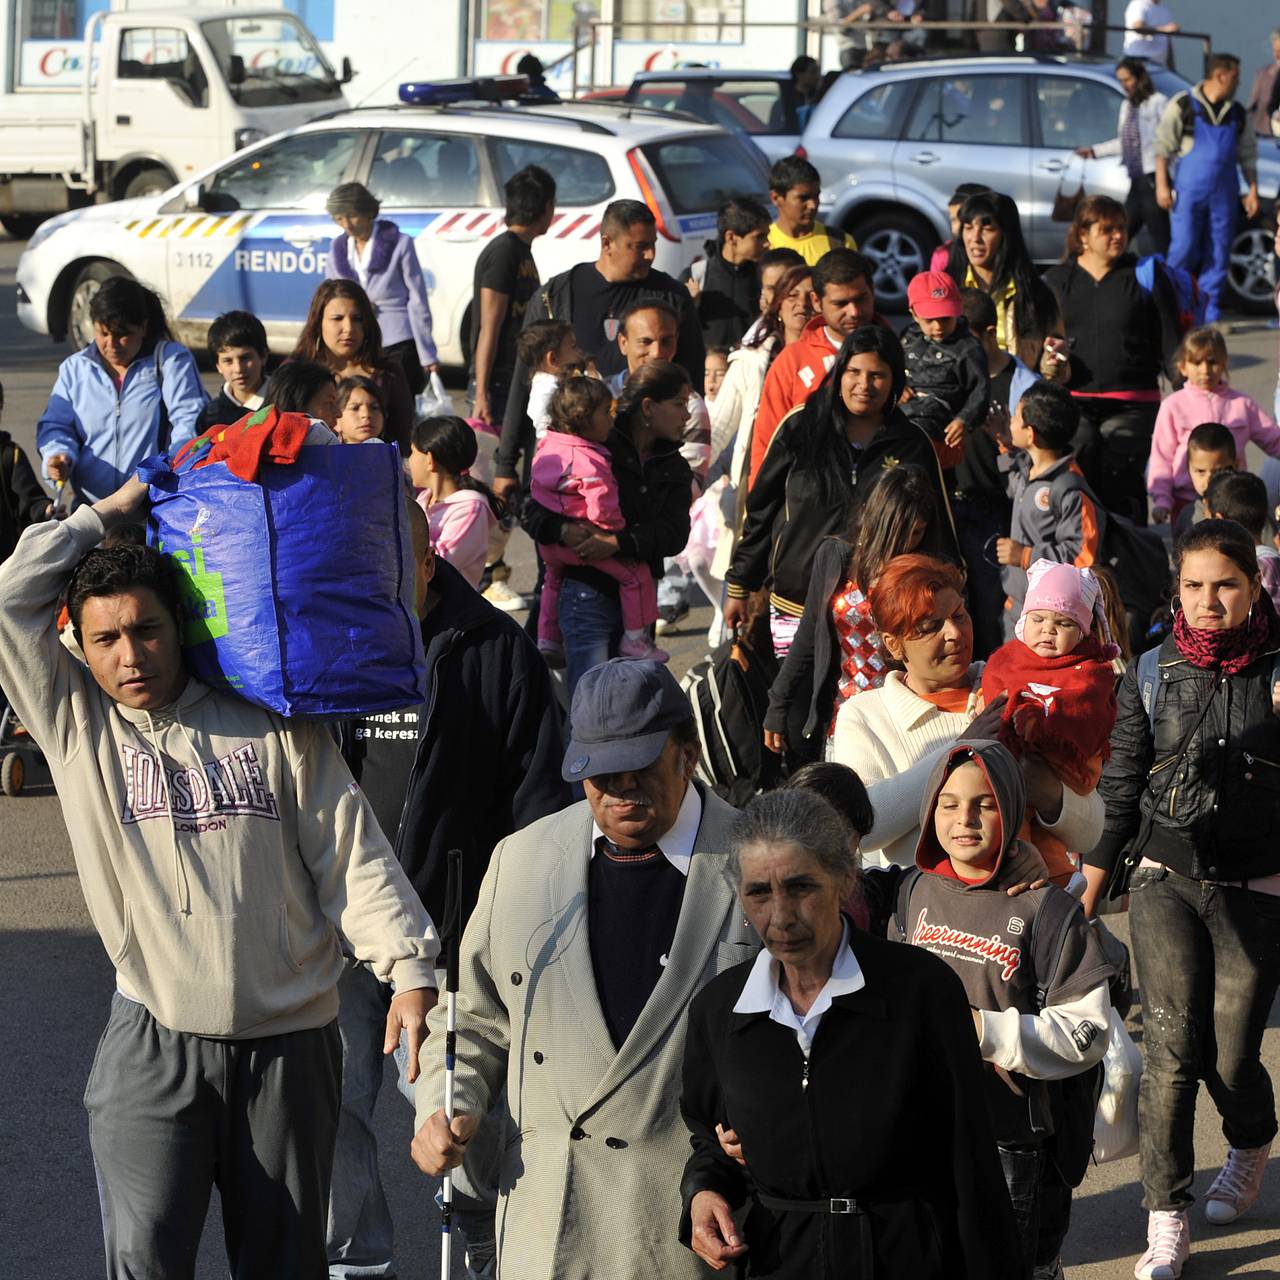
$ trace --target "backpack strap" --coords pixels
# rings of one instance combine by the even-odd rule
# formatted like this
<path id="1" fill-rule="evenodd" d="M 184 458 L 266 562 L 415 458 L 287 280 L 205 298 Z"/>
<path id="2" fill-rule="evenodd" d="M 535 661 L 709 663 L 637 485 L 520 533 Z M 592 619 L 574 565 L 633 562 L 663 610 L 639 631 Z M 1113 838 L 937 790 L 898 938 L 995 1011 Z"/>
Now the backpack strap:
<path id="1" fill-rule="evenodd" d="M 1028 948 L 1031 956 L 1036 984 L 1035 991 L 1038 1010 L 1047 1007 L 1049 986 L 1055 972 L 1068 932 L 1075 921 L 1076 913 L 1082 910 L 1077 900 L 1065 891 L 1044 893 L 1032 922 Z"/>
<path id="2" fill-rule="evenodd" d="M 1155 728 L 1156 704 L 1160 682 L 1158 666 L 1160 645 L 1146 651 L 1138 657 L 1136 670 L 1138 687 L 1153 735 Z"/>
<path id="3" fill-rule="evenodd" d="M 919 867 L 910 867 L 899 879 L 894 911 L 894 919 L 899 938 L 904 942 L 910 941 L 907 931 L 907 918 L 911 894 L 922 873 Z"/>

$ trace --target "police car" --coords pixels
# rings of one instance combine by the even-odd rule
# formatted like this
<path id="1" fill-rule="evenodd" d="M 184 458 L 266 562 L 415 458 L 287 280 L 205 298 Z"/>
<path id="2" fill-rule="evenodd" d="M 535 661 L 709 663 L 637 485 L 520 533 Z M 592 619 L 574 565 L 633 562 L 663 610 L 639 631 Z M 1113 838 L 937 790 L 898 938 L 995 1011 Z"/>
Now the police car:
<path id="1" fill-rule="evenodd" d="M 475 259 L 504 225 L 503 183 L 531 162 L 545 167 L 557 181 L 557 213 L 548 233 L 533 245 L 543 280 L 597 254 L 601 216 L 611 200 L 628 197 L 644 201 L 657 218 L 656 267 L 675 275 L 701 254 L 722 200 L 737 194 L 767 195 L 767 170 L 758 153 L 723 128 L 632 105 L 603 103 L 517 104 L 504 100 L 520 91 L 523 77 L 401 86 L 402 106 L 347 110 L 274 136 L 162 194 L 75 210 L 44 222 L 30 239 L 18 265 L 18 315 L 24 326 L 79 347 L 91 339 L 88 305 L 103 279 L 132 274 L 164 297 L 177 336 L 194 347 L 203 347 L 209 321 L 227 309 L 247 309 L 263 319 L 273 352 L 291 351 L 324 268 L 335 227 L 323 208 L 328 193 L 342 181 L 361 181 L 381 199 L 383 214 L 414 238 L 430 293 L 436 341 L 444 364 L 465 365 Z"/>

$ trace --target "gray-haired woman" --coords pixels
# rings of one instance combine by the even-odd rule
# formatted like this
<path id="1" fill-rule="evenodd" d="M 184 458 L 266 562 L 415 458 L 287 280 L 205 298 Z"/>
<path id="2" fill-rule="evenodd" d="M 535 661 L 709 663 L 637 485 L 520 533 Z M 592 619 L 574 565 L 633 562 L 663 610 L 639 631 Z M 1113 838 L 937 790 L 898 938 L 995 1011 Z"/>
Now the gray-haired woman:
<path id="1" fill-rule="evenodd" d="M 726 971 L 705 987 L 690 1007 L 681 1107 L 695 1148 L 683 1176 L 681 1239 L 716 1271 L 735 1261 L 745 1276 L 794 1278 L 895 1276 L 1002 1279 L 1023 1275 L 1012 1213 L 982 1097 L 982 1069 L 969 1008 L 960 982 L 945 964 L 919 948 L 897 946 L 851 928 L 840 909 L 857 869 L 848 828 L 826 801 L 807 790 L 782 790 L 759 796 L 742 812 L 732 839 L 740 902 L 767 948 L 755 960 Z M 736 1130 L 746 1169 L 722 1150 L 716 1127 Z M 731 1214 L 749 1199 L 752 1203 L 740 1236 Z"/>
<path id="2" fill-rule="evenodd" d="M 415 397 L 425 388 L 427 375 L 438 368 L 438 357 L 432 334 L 432 320 L 425 281 L 412 238 L 391 221 L 379 218 L 380 200 L 358 181 L 335 186 L 326 202 L 326 210 L 342 231 L 331 242 L 325 278 L 351 280 L 360 284 L 374 306 L 382 336 L 384 356 L 399 363 Z"/>

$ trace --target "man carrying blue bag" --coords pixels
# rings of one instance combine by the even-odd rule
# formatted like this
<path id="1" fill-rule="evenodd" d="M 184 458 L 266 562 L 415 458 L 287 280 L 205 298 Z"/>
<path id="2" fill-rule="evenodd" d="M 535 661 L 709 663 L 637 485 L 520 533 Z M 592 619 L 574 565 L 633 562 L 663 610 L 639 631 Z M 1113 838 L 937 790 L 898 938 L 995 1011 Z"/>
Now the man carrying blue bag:
<path id="1" fill-rule="evenodd" d="M 111 529 L 142 518 L 148 489 L 132 478 L 117 493 L 60 521 L 31 527 L 0 571 L 0 683 L 47 758 L 60 796 L 88 909 L 117 973 L 117 988 L 85 1094 L 99 1187 L 109 1276 L 191 1277 L 213 1184 L 220 1189 L 230 1271 L 236 1277 L 324 1275 L 326 1206 L 339 1101 L 338 979 L 344 969 L 339 939 L 396 993 L 387 1016 L 385 1052 L 406 1032 L 412 1076 L 434 999 L 437 935 L 323 724 L 292 721 L 189 677 L 181 649 L 178 575 L 169 559 L 150 547 L 98 545 Z M 63 590 L 87 669 L 59 642 L 54 613 Z"/>

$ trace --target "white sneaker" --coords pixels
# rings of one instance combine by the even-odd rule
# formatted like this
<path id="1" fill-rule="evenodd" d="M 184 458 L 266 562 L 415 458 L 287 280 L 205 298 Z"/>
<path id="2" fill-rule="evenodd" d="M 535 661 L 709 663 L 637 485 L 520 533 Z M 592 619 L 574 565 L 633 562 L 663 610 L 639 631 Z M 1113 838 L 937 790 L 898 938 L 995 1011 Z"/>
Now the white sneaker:
<path id="1" fill-rule="evenodd" d="M 1190 1236 L 1186 1211 L 1150 1211 L 1148 1227 L 1148 1249 L 1134 1267 L 1135 1280 L 1178 1280 L 1190 1252 Z"/>
<path id="2" fill-rule="evenodd" d="M 490 584 L 483 593 L 483 597 L 496 608 L 505 612 L 518 612 L 528 608 L 528 603 L 524 596 L 517 592 L 504 580 L 494 580 Z"/>
<path id="3" fill-rule="evenodd" d="M 1269 1142 L 1265 1147 L 1253 1149 L 1229 1148 L 1227 1159 L 1208 1191 L 1205 1206 L 1205 1217 L 1213 1225 L 1224 1225 L 1232 1222 L 1245 1214 L 1257 1200 L 1271 1147 Z"/>

